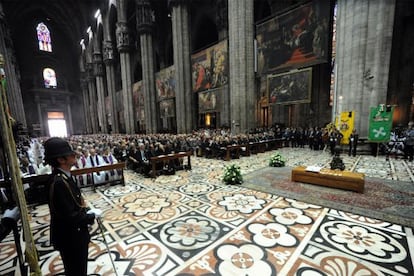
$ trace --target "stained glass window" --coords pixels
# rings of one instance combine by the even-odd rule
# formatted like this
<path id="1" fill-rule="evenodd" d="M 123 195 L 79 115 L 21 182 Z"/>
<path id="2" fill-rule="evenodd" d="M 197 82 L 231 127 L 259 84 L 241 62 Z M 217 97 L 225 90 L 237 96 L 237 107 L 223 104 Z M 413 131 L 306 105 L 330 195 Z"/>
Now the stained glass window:
<path id="1" fill-rule="evenodd" d="M 56 75 L 54 70 L 50 68 L 45 68 L 43 71 L 44 84 L 46 88 L 56 88 L 57 86 L 57 82 Z"/>
<path id="2" fill-rule="evenodd" d="M 39 47 L 40 50 L 43 51 L 52 52 L 52 46 L 50 32 L 46 25 L 43 23 L 39 23 L 37 26 L 36 31 L 37 29 L 37 35 Z"/>

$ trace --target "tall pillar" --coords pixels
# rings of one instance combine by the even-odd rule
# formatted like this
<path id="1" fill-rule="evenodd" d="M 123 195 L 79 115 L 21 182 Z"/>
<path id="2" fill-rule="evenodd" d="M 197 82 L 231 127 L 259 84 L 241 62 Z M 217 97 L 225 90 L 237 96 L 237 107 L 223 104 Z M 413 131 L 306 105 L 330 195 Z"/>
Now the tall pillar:
<path id="1" fill-rule="evenodd" d="M 102 54 L 98 52 L 94 52 L 93 54 L 94 74 L 96 78 L 96 87 L 98 99 L 97 106 L 98 120 L 100 128 L 101 133 L 108 133 L 107 126 L 106 113 L 105 109 L 104 92 L 105 88 L 104 84 L 103 75 L 103 71 Z"/>
<path id="2" fill-rule="evenodd" d="M 120 53 L 121 74 L 122 82 L 123 108 L 124 117 L 126 133 L 131 134 L 135 133 L 134 120 L 134 115 L 132 93 L 132 74 L 130 61 L 129 48 L 129 37 L 128 30 L 126 22 L 121 21 L 117 23 L 116 33 L 117 37 L 117 47 Z"/>
<path id="3" fill-rule="evenodd" d="M 90 114 L 89 112 L 91 123 L 91 127 L 93 135 L 94 134 L 98 133 L 98 124 L 97 109 L 96 82 L 95 77 L 93 73 L 93 64 L 91 63 L 87 63 L 88 82 L 89 106 Z"/>
<path id="4" fill-rule="evenodd" d="M 219 35 L 219 41 L 226 39 L 227 39 L 228 35 L 228 7 L 227 0 L 217 0 L 216 3 L 216 23 Z"/>
<path id="5" fill-rule="evenodd" d="M 136 14 L 137 20 L 137 29 L 140 36 L 141 54 L 143 78 L 142 83 L 143 81 L 144 99 L 145 103 L 144 108 L 145 112 L 146 130 L 146 134 L 156 133 L 158 129 L 158 121 L 157 102 L 155 84 L 155 79 L 154 56 L 152 33 L 153 21 L 152 11 L 149 0 L 136 0 L 136 6 L 137 10 Z"/>
<path id="6" fill-rule="evenodd" d="M 45 135 L 45 130 L 43 118 L 41 110 L 40 98 L 37 94 L 34 99 L 34 100 L 36 104 L 38 116 L 38 120 L 40 127 L 41 131 L 41 135 Z"/>
<path id="7" fill-rule="evenodd" d="M 86 133 L 88 134 L 92 133 L 92 130 L 90 116 L 90 111 L 89 106 L 90 106 L 89 102 L 88 89 L 88 83 L 86 79 L 82 77 L 81 82 L 81 90 L 83 101 L 83 109 L 85 121 L 86 129 Z"/>
<path id="8" fill-rule="evenodd" d="M 17 62 L 13 54 L 12 40 L 5 21 L 5 16 L 3 12 L 2 4 L 0 2 L 0 54 L 2 54 L 4 58 L 4 69 L 7 82 L 6 83 L 6 90 L 10 112 L 12 117 L 26 128 L 27 126 L 23 102 L 20 84 L 20 76 L 15 65 Z M 6 44 L 6 39 L 8 40 L 8 44 Z"/>
<path id="9" fill-rule="evenodd" d="M 369 0 L 365 1 L 349 0 L 339 0 L 337 10 L 337 37 L 336 46 L 337 50 L 336 59 L 337 68 L 335 77 L 336 81 L 335 85 L 336 89 L 334 97 L 334 103 L 337 107 L 341 97 L 341 109 L 344 111 L 356 111 L 355 120 L 355 127 L 362 137 L 368 136 L 368 119 L 370 108 L 379 104 L 386 103 L 387 98 L 388 80 L 389 73 L 395 6 L 395 0 Z"/>
<path id="10" fill-rule="evenodd" d="M 66 102 L 66 108 L 67 112 L 66 112 L 68 116 L 68 125 L 69 129 L 68 133 L 69 135 L 73 135 L 73 122 L 72 117 L 71 104 L 71 100 L 69 96 L 67 96 L 66 99 L 65 104 Z"/>
<path id="11" fill-rule="evenodd" d="M 256 126 L 256 98 L 254 86 L 254 50 L 253 41 L 254 37 L 253 0 L 246 0 L 242 1 L 228 1 L 229 43 L 230 95 L 230 111 L 231 129 L 232 133 L 239 133 L 247 131 Z"/>
<path id="12" fill-rule="evenodd" d="M 175 97 L 177 128 L 177 133 L 190 133 L 194 127 L 193 122 L 195 122 L 195 113 L 193 99 L 194 99 L 192 90 L 191 75 L 190 47 L 189 28 L 188 10 L 187 1 L 178 0 L 174 0 L 169 2 L 172 7 L 172 28 L 173 38 L 174 60 L 176 83 L 176 97 Z"/>
<path id="13" fill-rule="evenodd" d="M 110 114 L 112 130 L 112 133 L 119 133 L 119 125 L 116 106 L 116 102 L 115 79 L 115 74 L 113 60 L 114 59 L 113 54 L 113 50 L 112 41 L 108 40 L 103 43 L 103 55 L 104 62 L 106 69 L 106 78 L 107 82 L 108 96 L 110 100 Z"/>

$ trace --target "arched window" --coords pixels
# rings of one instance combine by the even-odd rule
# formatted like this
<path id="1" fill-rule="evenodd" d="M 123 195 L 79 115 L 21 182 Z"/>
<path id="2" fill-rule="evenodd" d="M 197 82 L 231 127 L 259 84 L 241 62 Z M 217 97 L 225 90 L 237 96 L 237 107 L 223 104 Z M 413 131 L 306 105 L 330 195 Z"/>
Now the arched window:
<path id="1" fill-rule="evenodd" d="M 57 86 L 57 82 L 56 75 L 54 70 L 50 68 L 45 68 L 43 71 L 44 84 L 46 88 L 56 88 Z"/>
<path id="2" fill-rule="evenodd" d="M 40 50 L 43 51 L 52 52 L 52 46 L 50 32 L 46 25 L 43 23 L 39 23 L 37 26 L 36 31 L 37 29 L 37 35 L 39 47 Z"/>

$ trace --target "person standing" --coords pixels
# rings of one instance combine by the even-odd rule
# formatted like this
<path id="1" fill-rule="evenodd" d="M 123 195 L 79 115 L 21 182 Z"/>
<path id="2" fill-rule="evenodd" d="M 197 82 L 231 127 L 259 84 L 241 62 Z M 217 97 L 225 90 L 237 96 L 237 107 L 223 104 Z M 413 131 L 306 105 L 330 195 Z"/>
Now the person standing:
<path id="1" fill-rule="evenodd" d="M 358 142 L 359 136 L 355 129 L 354 128 L 350 136 L 349 137 L 349 148 L 348 155 L 351 156 L 351 155 L 355 157 L 356 155 L 356 150 Z"/>
<path id="2" fill-rule="evenodd" d="M 49 190 L 50 228 L 50 240 L 55 249 L 59 251 L 62 259 L 65 271 L 65 275 L 72 276 L 82 276 L 87 275 L 88 245 L 90 241 L 90 237 L 88 225 L 93 224 L 95 219 L 99 214 L 87 210 L 84 199 L 76 182 L 76 178 L 71 176 L 70 169 L 76 162 L 76 154 L 66 140 L 57 137 L 53 137 L 44 142 L 45 156 L 45 161 L 52 166 L 53 170 Z"/>
<path id="3" fill-rule="evenodd" d="M 410 121 L 408 125 L 408 130 L 407 128 L 405 137 L 406 135 L 404 146 L 405 158 L 409 158 L 407 159 L 411 162 L 413 161 L 414 149 L 414 122 Z"/>

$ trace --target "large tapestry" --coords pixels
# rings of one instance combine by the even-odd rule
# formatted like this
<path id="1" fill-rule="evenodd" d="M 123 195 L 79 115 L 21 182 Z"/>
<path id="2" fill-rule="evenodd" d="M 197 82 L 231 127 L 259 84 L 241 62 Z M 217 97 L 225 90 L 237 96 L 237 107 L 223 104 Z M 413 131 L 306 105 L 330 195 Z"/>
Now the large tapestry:
<path id="1" fill-rule="evenodd" d="M 175 97 L 176 82 L 175 71 L 174 66 L 169 66 L 171 67 L 166 68 L 155 74 L 156 87 L 158 98 L 158 100 L 163 100 L 163 99 Z"/>
<path id="2" fill-rule="evenodd" d="M 328 61 L 330 18 L 330 7 L 329 2 L 319 0 L 315 0 L 288 12 L 278 16 L 256 26 L 258 73 L 263 74 L 269 73 L 281 68 L 289 67 L 296 68 L 326 62 Z"/>
<path id="3" fill-rule="evenodd" d="M 211 112 L 212 111 L 217 111 L 217 110 L 219 106 L 219 89 L 217 89 L 210 91 L 206 92 L 202 92 L 198 93 L 199 113 Z"/>
<path id="4" fill-rule="evenodd" d="M 133 103 L 133 104 L 135 111 L 135 121 L 143 121 L 144 119 L 143 113 L 144 107 L 144 96 L 142 86 L 142 81 L 141 81 L 134 83 L 132 87 Z"/>
<path id="5" fill-rule="evenodd" d="M 192 65 L 192 82 L 193 92 L 197 92 L 201 91 L 220 87 L 228 83 L 228 59 L 227 40 L 225 40 L 196 54 L 192 55 L 191 59 Z"/>
<path id="6" fill-rule="evenodd" d="M 171 117 L 175 117 L 175 106 L 174 99 L 168 99 L 160 102 L 160 117 L 163 118 Z"/>
<path id="7" fill-rule="evenodd" d="M 134 83 L 132 87 L 133 101 L 133 103 L 134 107 L 138 107 L 140 105 L 144 105 L 144 98 L 142 86 L 142 81 L 141 81 Z"/>
<path id="8" fill-rule="evenodd" d="M 310 68 L 304 70 L 271 75 L 268 76 L 269 103 L 278 104 L 286 104 L 299 103 L 310 102 L 311 87 L 312 77 L 312 69 Z"/>

